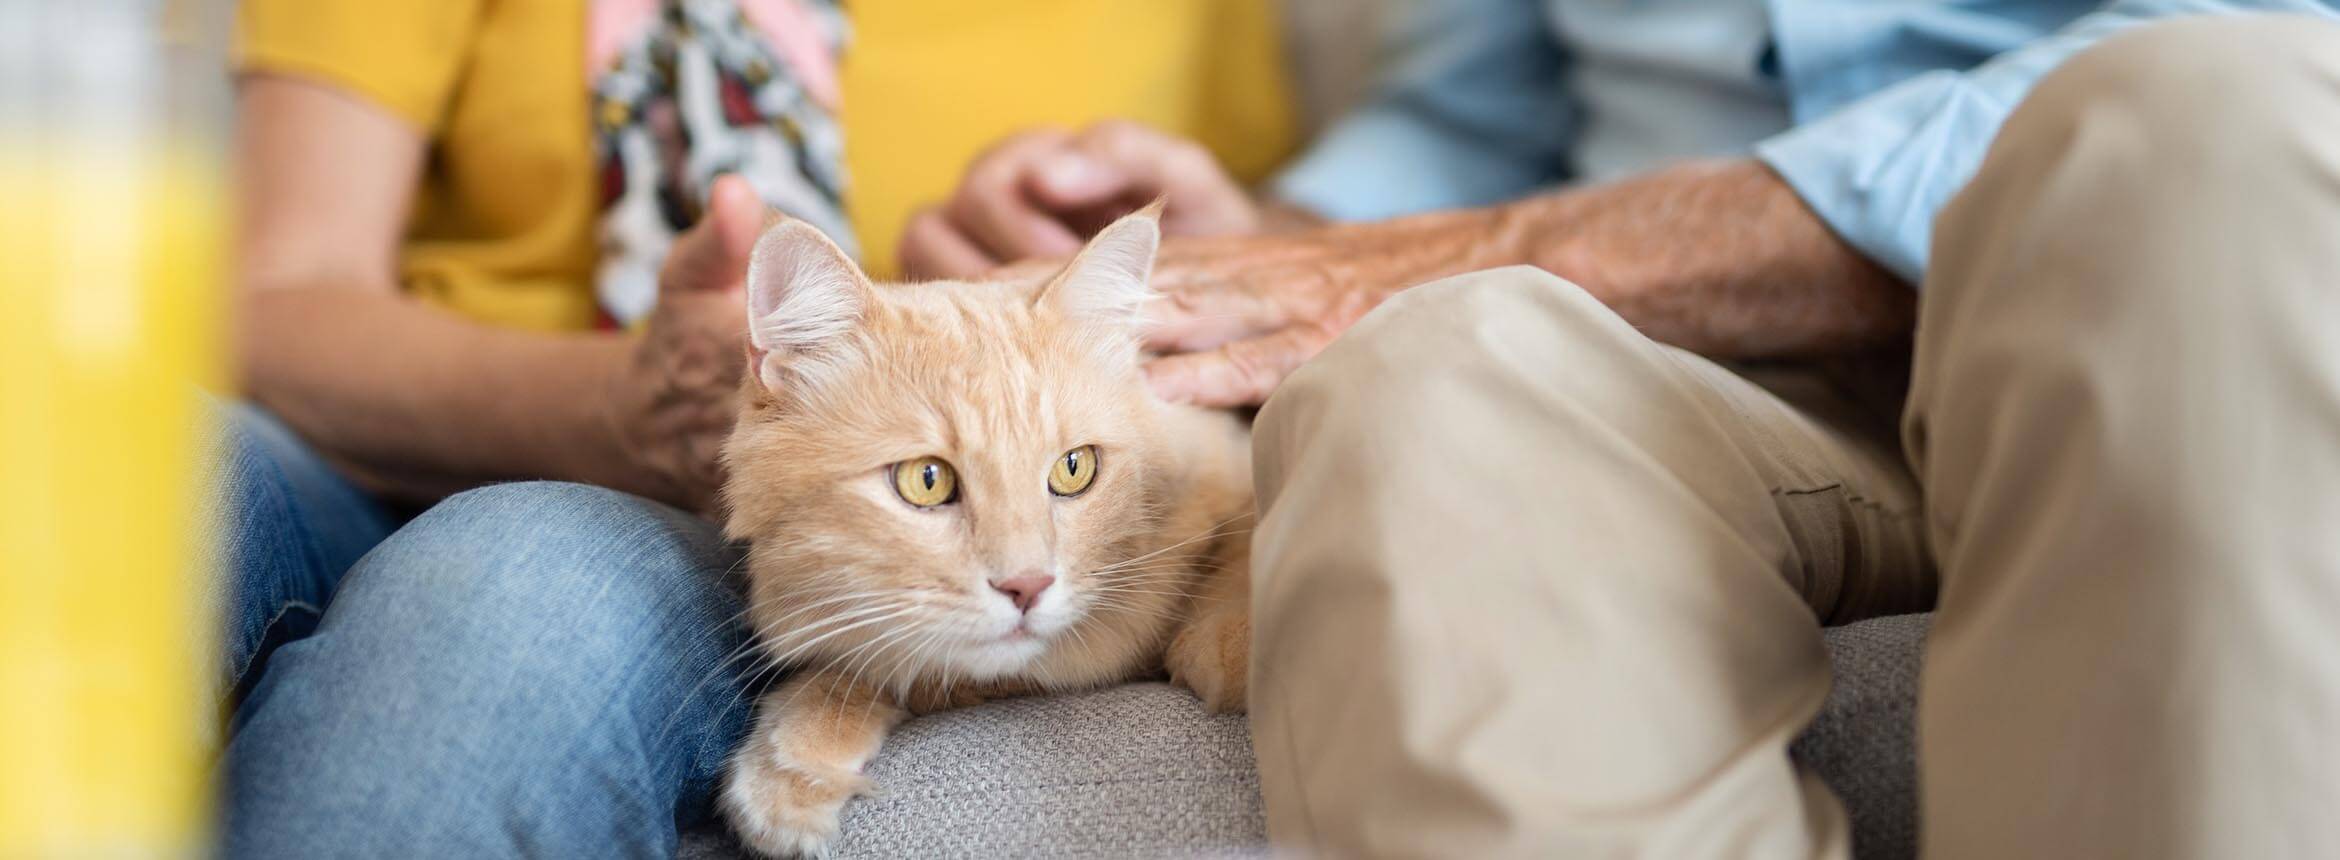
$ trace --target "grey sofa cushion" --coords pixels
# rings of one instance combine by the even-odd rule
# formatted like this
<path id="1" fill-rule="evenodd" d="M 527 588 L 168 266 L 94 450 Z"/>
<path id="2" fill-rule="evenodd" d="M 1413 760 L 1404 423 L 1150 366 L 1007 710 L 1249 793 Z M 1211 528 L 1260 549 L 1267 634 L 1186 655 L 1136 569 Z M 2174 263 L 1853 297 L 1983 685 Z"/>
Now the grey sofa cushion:
<path id="1" fill-rule="evenodd" d="M 1241 717 L 1206 715 L 1189 693 L 1162 683 L 1139 683 L 1084 694 L 1003 701 L 911 720 L 896 731 L 869 770 L 881 793 L 848 806 L 835 856 L 847 858 L 1252 856 L 1265 854 L 1265 831 L 1247 726 Z M 1915 856 L 1915 774 L 1912 729 L 1919 653 L 1927 617 L 1899 616 L 1830 629 L 1827 635 L 1837 681 L 1821 715 L 1792 750 L 1836 789 L 1851 816 L 1856 853 L 1865 859 Z M 715 824 L 685 834 L 682 856 L 698 860 L 740 857 L 741 849 Z"/>
<path id="2" fill-rule="evenodd" d="M 1833 663 L 1834 685 L 1821 713 L 1791 747 L 1791 754 L 1821 776 L 1842 801 L 1850 818 L 1855 855 L 1866 860 L 1901 860 L 1917 856 L 1916 753 L 1914 729 L 1920 658 L 1931 615 L 1906 615 L 1871 620 L 1826 630 L 1826 639 Z"/>

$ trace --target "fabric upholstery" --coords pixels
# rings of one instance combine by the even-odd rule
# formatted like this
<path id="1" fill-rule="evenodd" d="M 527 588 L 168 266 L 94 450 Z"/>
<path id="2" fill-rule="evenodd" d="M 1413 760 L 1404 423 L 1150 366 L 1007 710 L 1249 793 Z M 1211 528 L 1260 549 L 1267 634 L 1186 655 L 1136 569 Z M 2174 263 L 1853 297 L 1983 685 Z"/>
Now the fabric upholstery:
<path id="1" fill-rule="evenodd" d="M 1082 694 L 1003 701 L 914 719 L 900 727 L 868 770 L 880 792 L 848 805 L 835 854 L 841 858 L 947 857 L 1233 857 L 1266 855 L 1265 828 L 1246 721 L 1242 717 L 1205 715 L 1190 693 L 1163 683 L 1139 683 Z M 1914 856 L 1916 834 L 1913 729 L 1917 673 L 1928 617 L 1910 615 L 1876 619 L 1826 631 L 1836 682 L 1819 717 L 1793 746 L 1793 754 L 1830 782 L 1848 811 L 1857 856 L 1890 860 Z M 718 822 L 709 822 L 685 835 L 681 856 L 687 860 L 726 860 L 747 856 Z"/>

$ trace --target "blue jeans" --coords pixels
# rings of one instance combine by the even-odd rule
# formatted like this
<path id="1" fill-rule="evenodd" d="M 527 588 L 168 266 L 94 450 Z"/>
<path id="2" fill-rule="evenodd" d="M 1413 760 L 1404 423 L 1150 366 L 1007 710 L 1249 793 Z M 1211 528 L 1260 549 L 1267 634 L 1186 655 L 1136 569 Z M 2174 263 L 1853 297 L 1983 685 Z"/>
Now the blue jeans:
<path id="1" fill-rule="evenodd" d="M 338 475 L 278 422 L 249 407 L 230 407 L 218 520 L 225 544 L 226 686 L 236 704 L 221 770 L 221 850 L 227 857 L 392 856 L 667 856 L 675 851 L 678 828 L 705 817 L 722 761 L 745 728 L 749 706 L 741 688 L 749 660 L 729 660 L 745 642 L 742 598 L 726 576 L 740 557 L 712 524 L 662 504 L 590 486 L 543 482 L 496 485 L 458 494 L 406 523 Z"/>

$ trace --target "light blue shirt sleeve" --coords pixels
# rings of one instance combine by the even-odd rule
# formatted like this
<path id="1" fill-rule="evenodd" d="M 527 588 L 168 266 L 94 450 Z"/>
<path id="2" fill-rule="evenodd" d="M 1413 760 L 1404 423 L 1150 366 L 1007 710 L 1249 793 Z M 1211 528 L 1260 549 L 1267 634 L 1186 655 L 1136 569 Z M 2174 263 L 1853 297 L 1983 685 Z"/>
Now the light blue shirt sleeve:
<path id="1" fill-rule="evenodd" d="M 1426 210 L 1485 205 L 1524 195 L 1561 179 L 1571 136 L 1571 109 L 1564 87 L 1564 57 L 1551 35 L 1542 0 L 1424 0 L 1412 3 L 1383 46 L 1381 81 L 1370 100 L 1332 125 L 1303 157 L 1270 184 L 1276 195 L 1337 220 L 1366 220 Z"/>
<path id="2" fill-rule="evenodd" d="M 2267 0 L 2263 2 L 2216 2 L 2205 0 L 2115 0 L 2059 29 L 1963 72 L 1940 70 L 1922 73 L 1853 102 L 1828 115 L 1757 144 L 1756 150 L 1843 239 L 1911 283 L 1919 283 L 1926 268 L 1934 217 L 1972 177 L 2003 120 L 2037 80 L 2073 54 L 2111 34 L 2140 23 L 2179 15 L 2252 9 L 2336 14 L 2332 4 L 2305 0 Z"/>

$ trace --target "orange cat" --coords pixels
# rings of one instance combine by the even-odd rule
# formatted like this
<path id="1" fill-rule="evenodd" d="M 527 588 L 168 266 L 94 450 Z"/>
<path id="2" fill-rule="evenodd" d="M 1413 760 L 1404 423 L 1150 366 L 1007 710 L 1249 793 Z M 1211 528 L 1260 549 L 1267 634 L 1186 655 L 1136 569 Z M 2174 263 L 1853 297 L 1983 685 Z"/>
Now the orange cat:
<path id="1" fill-rule="evenodd" d="M 752 353 L 739 423 L 725 449 L 730 537 L 751 542 L 749 615 L 766 657 L 797 671 L 760 701 L 754 729 L 732 760 L 720 803 L 749 845 L 772 855 L 820 855 L 835 834 L 841 807 L 867 785 L 859 771 L 904 716 L 993 697 L 1106 685 L 1167 669 L 1216 711 L 1243 708 L 1249 640 L 1248 528 L 1252 507 L 1247 431 L 1235 416 L 1160 402 L 1144 387 L 1136 327 L 1159 234 L 1151 208 L 1108 226 L 1062 271 L 1040 282 L 936 283 L 875 286 L 817 230 L 793 220 L 770 228 L 758 242 L 748 274 Z"/>

